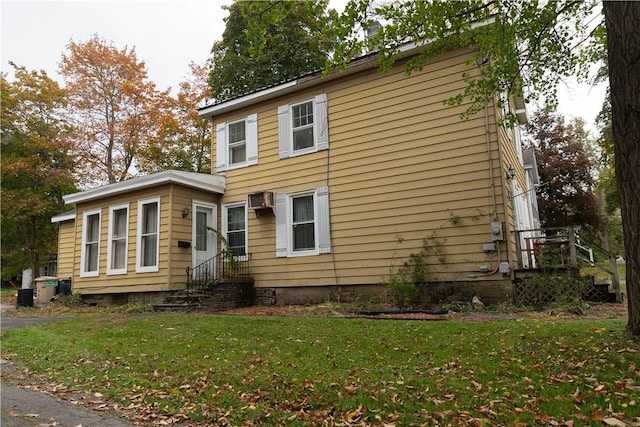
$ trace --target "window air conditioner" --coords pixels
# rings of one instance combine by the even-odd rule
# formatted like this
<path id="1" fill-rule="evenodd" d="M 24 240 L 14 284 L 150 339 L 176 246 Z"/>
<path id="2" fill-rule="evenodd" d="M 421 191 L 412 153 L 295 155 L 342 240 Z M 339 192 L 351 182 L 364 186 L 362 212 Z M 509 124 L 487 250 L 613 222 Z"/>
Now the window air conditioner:
<path id="1" fill-rule="evenodd" d="M 269 191 L 263 191 L 261 192 L 253 193 L 248 195 L 248 207 L 254 209 L 273 208 L 274 204 L 274 193 Z"/>

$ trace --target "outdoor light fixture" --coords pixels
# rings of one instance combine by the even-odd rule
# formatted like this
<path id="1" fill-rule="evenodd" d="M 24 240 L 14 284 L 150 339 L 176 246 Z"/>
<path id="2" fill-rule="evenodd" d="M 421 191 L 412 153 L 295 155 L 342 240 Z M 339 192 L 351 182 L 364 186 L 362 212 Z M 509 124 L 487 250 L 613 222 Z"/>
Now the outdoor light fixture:
<path id="1" fill-rule="evenodd" d="M 182 212 L 182 217 L 183 219 L 187 217 L 188 216 L 190 212 L 190 208 L 189 207 L 185 207 Z"/>

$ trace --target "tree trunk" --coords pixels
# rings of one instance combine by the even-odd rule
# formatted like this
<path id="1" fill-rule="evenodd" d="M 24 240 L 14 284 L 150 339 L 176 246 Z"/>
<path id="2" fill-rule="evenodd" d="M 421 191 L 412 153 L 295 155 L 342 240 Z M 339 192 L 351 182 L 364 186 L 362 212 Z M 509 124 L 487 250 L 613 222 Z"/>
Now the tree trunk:
<path id="1" fill-rule="evenodd" d="M 603 8 L 607 33 L 608 69 L 611 94 L 612 118 L 612 129 L 614 145 L 616 181 L 620 197 L 625 251 L 627 296 L 629 317 L 627 327 L 628 335 L 640 341 L 640 2 L 630 1 L 603 1 Z"/>

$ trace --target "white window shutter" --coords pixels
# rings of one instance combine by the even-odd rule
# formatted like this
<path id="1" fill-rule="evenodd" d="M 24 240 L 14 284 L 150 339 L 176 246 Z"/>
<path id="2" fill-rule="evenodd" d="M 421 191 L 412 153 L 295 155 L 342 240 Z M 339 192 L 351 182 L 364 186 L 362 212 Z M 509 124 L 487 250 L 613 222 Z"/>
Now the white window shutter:
<path id="1" fill-rule="evenodd" d="M 320 254 L 325 253 L 331 253 L 330 226 L 329 197 L 328 187 L 321 187 L 316 190 L 318 231 L 318 249 Z"/>
<path id="2" fill-rule="evenodd" d="M 329 146 L 328 123 L 327 102 L 327 98 L 326 94 L 320 94 L 315 97 L 314 102 L 314 138 L 317 150 L 326 150 Z"/>
<path id="3" fill-rule="evenodd" d="M 226 139 L 226 123 L 221 123 L 216 126 L 216 168 L 218 172 L 226 170 L 227 166 L 227 155 L 228 147 Z"/>
<path id="4" fill-rule="evenodd" d="M 283 105 L 278 108 L 279 137 L 279 159 L 287 158 L 290 156 L 292 133 L 291 122 L 289 110 L 289 105 Z"/>
<path id="5" fill-rule="evenodd" d="M 258 127 L 257 114 L 252 114 L 247 117 L 246 122 L 246 146 L 247 162 L 250 166 L 258 163 L 258 134 L 257 129 Z"/>
<path id="6" fill-rule="evenodd" d="M 275 199 L 276 232 L 276 257 L 287 257 L 288 252 L 287 248 L 288 244 L 287 221 L 287 213 L 286 204 L 287 196 L 284 194 L 276 194 Z"/>

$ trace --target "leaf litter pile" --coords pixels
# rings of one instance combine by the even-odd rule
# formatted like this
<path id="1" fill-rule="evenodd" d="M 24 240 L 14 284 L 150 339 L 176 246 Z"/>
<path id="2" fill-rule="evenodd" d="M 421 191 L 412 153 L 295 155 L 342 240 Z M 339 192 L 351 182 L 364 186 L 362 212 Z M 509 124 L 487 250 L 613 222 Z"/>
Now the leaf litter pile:
<path id="1" fill-rule="evenodd" d="M 221 426 L 230 425 L 388 426 L 435 425 L 538 425 L 543 426 L 640 425 L 640 347 L 626 339 L 623 319 L 558 321 L 554 316 L 474 322 L 448 318 L 445 322 L 379 321 L 311 316 L 176 314 L 150 315 L 108 315 L 67 318 L 34 328 L 6 331 L 2 340 L 3 357 L 17 362 L 22 368 L 2 375 L 4 380 L 53 394 L 100 411 L 111 411 L 141 425 Z"/>

